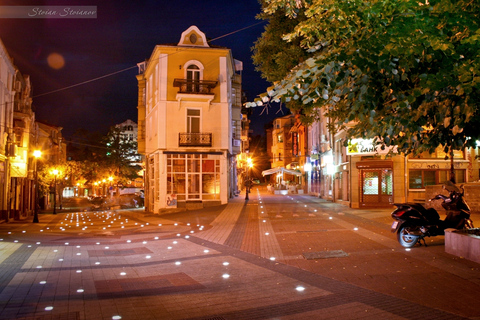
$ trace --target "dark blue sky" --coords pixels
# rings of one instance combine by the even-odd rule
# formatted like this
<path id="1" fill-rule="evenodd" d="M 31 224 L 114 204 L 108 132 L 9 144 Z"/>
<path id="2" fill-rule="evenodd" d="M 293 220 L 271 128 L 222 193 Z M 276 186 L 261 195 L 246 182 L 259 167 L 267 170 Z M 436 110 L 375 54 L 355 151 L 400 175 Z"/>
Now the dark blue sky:
<path id="1" fill-rule="evenodd" d="M 137 120 L 137 97 L 136 64 L 149 58 L 156 44 L 178 43 L 182 32 L 192 25 L 197 25 L 211 40 L 261 22 L 254 17 L 261 11 L 257 0 L 210 0 L 194 1 L 190 0 L 160 1 L 146 0 L 126 1 L 96 0 L 31 1 L 25 0 L 20 5 L 51 6 L 55 5 L 70 6 L 97 6 L 97 19 L 0 19 L 0 37 L 22 73 L 31 75 L 34 88 L 34 102 L 37 118 L 62 127 L 67 138 L 79 128 L 97 131 L 106 132 L 110 126 L 128 119 Z M 268 85 L 254 69 L 251 59 L 251 48 L 264 29 L 264 22 L 215 41 L 211 44 L 231 48 L 235 58 L 244 62 L 243 87 L 250 99 L 263 92 Z M 276 109 L 259 115 L 262 110 L 258 109 L 252 114 L 252 125 L 257 135 L 263 131 L 263 125 L 275 117 Z M 64 58 L 65 64 L 61 69 L 54 69 L 46 62 L 51 53 L 57 53 Z M 123 70 L 129 70 L 82 85 L 52 93 L 57 90 Z M 19 5 L 18 1 L 2 1 L 3 5 Z"/>

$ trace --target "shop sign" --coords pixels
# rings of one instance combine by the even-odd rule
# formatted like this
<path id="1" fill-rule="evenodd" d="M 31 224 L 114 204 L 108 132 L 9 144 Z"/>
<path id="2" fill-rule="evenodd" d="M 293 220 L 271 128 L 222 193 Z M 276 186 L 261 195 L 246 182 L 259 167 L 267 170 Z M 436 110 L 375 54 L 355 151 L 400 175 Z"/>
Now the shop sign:
<path id="1" fill-rule="evenodd" d="M 293 156 L 297 156 L 298 154 L 298 134 L 297 132 L 293 132 L 292 135 L 292 154 Z"/>
<path id="2" fill-rule="evenodd" d="M 347 155 L 365 155 L 382 154 L 386 154 L 390 151 L 395 151 L 396 147 L 387 147 L 383 150 L 378 146 L 373 146 L 373 139 L 352 139 L 348 141 L 347 150 Z"/>

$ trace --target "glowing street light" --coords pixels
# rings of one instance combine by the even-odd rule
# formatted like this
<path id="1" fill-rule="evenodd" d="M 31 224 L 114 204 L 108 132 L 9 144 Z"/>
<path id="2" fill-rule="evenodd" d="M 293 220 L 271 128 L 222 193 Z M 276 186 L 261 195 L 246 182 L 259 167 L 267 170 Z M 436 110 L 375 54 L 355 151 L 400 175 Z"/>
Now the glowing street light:
<path id="1" fill-rule="evenodd" d="M 34 214 L 33 223 L 37 223 L 39 222 L 38 213 L 38 180 L 37 165 L 37 161 L 39 157 L 40 159 L 42 152 L 39 150 L 34 150 L 33 155 L 35 160 L 34 167 L 35 172 L 34 191 Z"/>

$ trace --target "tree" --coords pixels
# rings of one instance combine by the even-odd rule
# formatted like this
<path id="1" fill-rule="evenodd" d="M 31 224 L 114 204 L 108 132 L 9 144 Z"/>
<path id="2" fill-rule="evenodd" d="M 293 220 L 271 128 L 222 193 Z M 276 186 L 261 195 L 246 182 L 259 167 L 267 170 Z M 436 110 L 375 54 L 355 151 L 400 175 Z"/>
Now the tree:
<path id="1" fill-rule="evenodd" d="M 267 14 L 283 12 L 294 21 L 301 9 L 307 18 L 303 21 L 297 21 L 294 31 L 284 37 L 288 42 L 301 38 L 300 45 L 313 52 L 313 56 L 298 65 L 285 77 L 276 83 L 251 106 L 262 105 L 265 101 L 296 100 L 303 102 L 297 107 L 307 114 L 312 113 L 317 106 L 325 107 L 335 126 L 346 131 L 348 137 L 371 138 L 383 147 L 396 146 L 399 152 L 407 154 L 427 151 L 431 153 L 440 145 L 452 159 L 453 151 L 475 146 L 476 140 L 480 139 L 479 91 L 480 87 L 480 4 L 478 0 L 440 0 L 420 2 L 408 0 L 346 1 L 326 0 L 322 1 L 304 0 L 269 0 L 263 11 Z"/>
<path id="2" fill-rule="evenodd" d="M 270 14 L 265 12 L 257 15 L 257 19 L 267 20 L 268 24 L 265 26 L 265 30 L 255 44 L 251 49 L 253 53 L 252 59 L 257 71 L 261 72 L 261 76 L 269 82 L 273 83 L 282 79 L 296 66 L 307 59 L 312 54 L 300 45 L 301 40 L 300 37 L 288 42 L 284 40 L 284 36 L 292 32 L 298 22 L 305 20 L 305 16 L 300 9 L 294 20 L 286 16 L 285 11 L 279 10 Z M 288 108 L 300 109 L 302 103 L 292 99 L 288 104 Z M 262 0 L 262 6 L 264 9 L 267 5 L 265 0 Z"/>
<path id="3" fill-rule="evenodd" d="M 123 138 L 121 128 L 112 127 L 104 139 L 103 142 L 106 147 L 104 156 L 101 162 L 102 166 L 108 173 L 106 176 L 115 176 L 115 180 L 117 184 L 126 185 L 130 181 L 134 180 L 139 177 L 138 172 L 142 169 L 138 164 L 137 144 L 130 140 Z"/>

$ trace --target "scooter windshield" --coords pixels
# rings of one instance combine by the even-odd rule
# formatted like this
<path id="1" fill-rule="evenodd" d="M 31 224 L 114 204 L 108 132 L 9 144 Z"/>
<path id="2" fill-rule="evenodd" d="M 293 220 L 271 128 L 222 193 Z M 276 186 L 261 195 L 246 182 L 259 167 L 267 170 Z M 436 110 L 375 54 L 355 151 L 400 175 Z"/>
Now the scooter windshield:
<path id="1" fill-rule="evenodd" d="M 460 193 L 461 191 L 454 183 L 450 181 L 446 181 L 445 183 L 444 181 L 444 187 L 447 191 L 452 192 Z"/>

